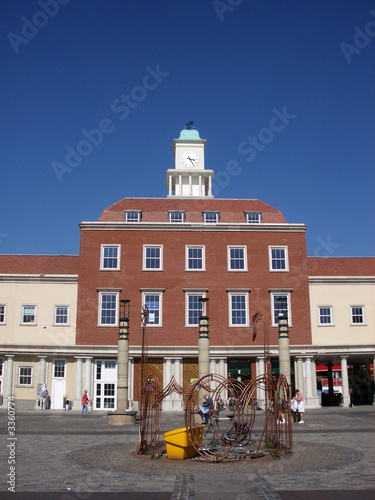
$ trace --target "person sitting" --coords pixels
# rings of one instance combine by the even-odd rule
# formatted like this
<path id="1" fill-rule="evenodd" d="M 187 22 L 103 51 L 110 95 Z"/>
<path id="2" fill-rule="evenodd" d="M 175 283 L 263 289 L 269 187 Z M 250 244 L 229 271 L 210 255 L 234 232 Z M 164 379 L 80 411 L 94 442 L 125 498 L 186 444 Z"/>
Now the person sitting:
<path id="1" fill-rule="evenodd" d="M 203 395 L 204 401 L 202 404 L 199 408 L 199 414 L 201 415 L 203 424 L 207 424 L 208 422 L 209 413 L 211 404 L 211 399 L 209 395 L 207 394 Z"/>

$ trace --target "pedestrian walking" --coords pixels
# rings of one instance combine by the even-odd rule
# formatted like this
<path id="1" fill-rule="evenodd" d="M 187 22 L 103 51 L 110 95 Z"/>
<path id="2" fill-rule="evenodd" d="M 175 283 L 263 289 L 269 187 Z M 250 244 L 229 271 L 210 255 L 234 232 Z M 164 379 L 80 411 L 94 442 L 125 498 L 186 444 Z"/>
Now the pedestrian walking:
<path id="1" fill-rule="evenodd" d="M 299 390 L 297 388 L 295 392 L 298 405 L 297 407 L 298 415 L 298 424 L 304 424 L 304 417 L 305 407 L 303 397 Z"/>
<path id="2" fill-rule="evenodd" d="M 87 414 L 88 412 L 88 407 L 89 399 L 87 394 L 88 392 L 89 391 L 85 390 L 82 397 L 82 409 L 81 414 Z"/>

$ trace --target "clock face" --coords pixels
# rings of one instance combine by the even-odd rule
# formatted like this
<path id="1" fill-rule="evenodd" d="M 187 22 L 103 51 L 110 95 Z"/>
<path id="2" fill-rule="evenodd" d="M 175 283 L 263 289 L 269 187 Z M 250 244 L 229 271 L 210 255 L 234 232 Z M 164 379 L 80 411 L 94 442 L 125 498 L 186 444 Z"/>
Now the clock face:
<path id="1" fill-rule="evenodd" d="M 198 155 L 194 152 L 189 152 L 189 151 L 182 154 L 181 159 L 182 164 L 187 168 L 190 168 L 195 167 L 198 165 L 199 159 Z"/>

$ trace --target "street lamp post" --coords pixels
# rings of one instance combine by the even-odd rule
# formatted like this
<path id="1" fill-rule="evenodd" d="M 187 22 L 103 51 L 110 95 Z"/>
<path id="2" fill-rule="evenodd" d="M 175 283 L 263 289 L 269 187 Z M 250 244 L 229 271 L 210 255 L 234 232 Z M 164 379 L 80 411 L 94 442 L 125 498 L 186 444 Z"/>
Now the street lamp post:
<path id="1" fill-rule="evenodd" d="M 120 300 L 119 323 L 118 350 L 117 377 L 117 410 L 113 412 L 108 412 L 108 422 L 113 425 L 133 424 L 136 420 L 136 412 L 128 410 L 128 375 L 129 353 L 129 324 L 130 300 Z"/>
<path id="2" fill-rule="evenodd" d="M 289 387 L 291 386 L 291 374 L 290 351 L 290 346 L 288 325 L 287 302 L 286 297 L 281 297 L 277 299 L 280 306 L 279 309 L 279 321 L 278 325 L 279 333 L 279 337 L 278 341 L 279 345 L 279 374 L 285 376 Z"/>
<path id="3" fill-rule="evenodd" d="M 208 307 L 209 298 L 200 298 L 199 301 L 202 305 L 202 314 L 199 318 L 199 328 L 198 351 L 198 359 L 199 379 L 209 374 L 210 350 L 209 338 Z M 203 398 L 203 393 L 201 389 L 202 394 L 199 395 L 201 401 Z"/>
<path id="4" fill-rule="evenodd" d="M 130 300 L 120 300 L 119 336 L 118 339 L 118 371 L 117 402 L 117 412 L 125 412 L 128 408 L 128 373 L 129 351 L 129 324 Z"/>

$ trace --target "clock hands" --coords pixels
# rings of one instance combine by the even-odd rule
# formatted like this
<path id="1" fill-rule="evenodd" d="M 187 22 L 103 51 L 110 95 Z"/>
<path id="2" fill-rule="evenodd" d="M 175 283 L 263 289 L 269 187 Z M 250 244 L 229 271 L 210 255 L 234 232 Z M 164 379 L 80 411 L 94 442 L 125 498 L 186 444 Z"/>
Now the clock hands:
<path id="1" fill-rule="evenodd" d="M 194 167 L 195 165 L 195 164 L 194 160 L 189 157 L 191 156 L 188 156 L 187 159 L 191 162 Z"/>

